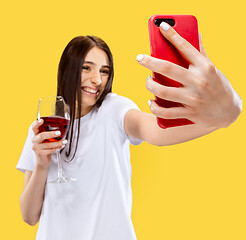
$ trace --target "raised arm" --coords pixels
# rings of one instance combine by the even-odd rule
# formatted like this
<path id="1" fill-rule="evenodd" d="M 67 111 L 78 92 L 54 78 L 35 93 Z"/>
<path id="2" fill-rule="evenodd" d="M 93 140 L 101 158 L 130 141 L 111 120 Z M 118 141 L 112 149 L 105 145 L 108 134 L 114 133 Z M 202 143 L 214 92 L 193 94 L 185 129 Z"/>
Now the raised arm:
<path id="1" fill-rule="evenodd" d="M 127 113 L 125 117 L 125 130 L 128 135 L 142 139 L 156 145 L 169 145 L 187 141 L 209 133 L 219 128 L 227 127 L 237 119 L 241 112 L 242 108 L 242 101 L 222 72 L 218 71 L 206 54 L 200 40 L 201 52 L 198 51 L 190 44 L 178 34 L 175 30 L 164 22 L 164 29 L 160 28 L 162 35 L 168 39 L 178 50 L 181 54 L 190 64 L 188 69 L 183 68 L 170 62 L 158 59 L 145 55 L 139 55 L 137 59 L 140 64 L 155 72 L 162 74 L 181 83 L 184 86 L 177 88 L 164 86 L 159 84 L 149 77 L 146 82 L 147 89 L 155 95 L 163 99 L 172 101 L 182 103 L 183 107 L 163 108 L 157 105 L 154 100 L 151 100 L 150 109 L 154 115 L 139 112 L 132 110 Z M 155 116 L 168 119 L 183 118 L 189 119 L 196 124 L 167 129 L 163 130 L 157 126 Z"/>
<path id="2" fill-rule="evenodd" d="M 176 144 L 184 142 L 200 137 L 209 133 L 217 129 L 215 128 L 203 128 L 196 125 L 189 125 L 164 129 L 160 128 L 157 123 L 156 118 L 153 114 L 142 112 L 134 109 L 127 112 L 125 116 L 124 123 L 126 133 L 130 136 L 147 142 L 153 145 L 160 146 L 164 146 Z"/>

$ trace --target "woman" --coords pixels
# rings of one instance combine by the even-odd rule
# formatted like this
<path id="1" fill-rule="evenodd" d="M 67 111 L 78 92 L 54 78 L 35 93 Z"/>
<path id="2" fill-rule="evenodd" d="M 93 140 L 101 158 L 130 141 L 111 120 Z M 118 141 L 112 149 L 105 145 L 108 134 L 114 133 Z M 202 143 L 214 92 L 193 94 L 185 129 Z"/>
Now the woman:
<path id="1" fill-rule="evenodd" d="M 38 128 L 43 122 L 35 121 L 30 129 L 22 154 L 16 167 L 25 173 L 25 179 L 24 190 L 21 196 L 20 203 L 23 218 L 29 225 L 35 225 L 39 220 L 39 226 L 36 239 L 41 240 L 57 239 L 62 240 L 73 239 L 116 240 L 136 239 L 131 219 L 132 196 L 131 189 L 131 172 L 129 144 L 139 144 L 143 141 L 160 146 L 174 144 L 190 140 L 211 132 L 221 127 L 229 126 L 240 115 L 242 104 L 241 100 L 223 74 L 216 69 L 206 55 L 202 46 L 201 53 L 197 51 L 182 38 L 168 25 L 164 23 L 160 29 L 161 33 L 175 46 L 190 63 L 190 69 L 183 69 L 171 63 L 143 55 L 137 57 L 138 62 L 153 71 L 161 73 L 182 83 L 183 87 L 178 89 L 165 87 L 154 82 L 150 76 L 147 80 L 147 88 L 154 94 L 164 99 L 183 103 L 184 107 L 165 109 L 158 106 L 152 100 L 149 107 L 154 115 L 142 112 L 138 108 L 131 100 L 111 92 L 113 77 L 113 62 L 111 53 L 107 45 L 99 38 L 90 36 L 74 38 L 65 48 L 60 61 L 58 75 L 58 89 L 57 94 L 63 96 L 70 107 L 71 113 L 71 123 L 68 139 L 53 143 L 42 143 L 43 140 L 57 136 L 58 132 L 48 132 L 38 133 Z M 52 155 L 57 149 L 62 149 L 62 156 L 66 175 L 76 177 L 77 181 L 66 184 L 46 184 L 46 180 L 53 179 L 57 167 Z M 156 123 L 156 117 L 175 118 L 186 117 L 197 124 L 161 130 Z"/>

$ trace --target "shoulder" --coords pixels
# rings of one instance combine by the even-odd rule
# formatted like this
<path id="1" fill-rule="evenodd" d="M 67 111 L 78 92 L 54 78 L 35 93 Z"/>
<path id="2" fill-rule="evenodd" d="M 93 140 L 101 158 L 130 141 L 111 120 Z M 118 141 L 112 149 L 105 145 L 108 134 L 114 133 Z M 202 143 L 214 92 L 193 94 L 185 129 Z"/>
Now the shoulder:
<path id="1" fill-rule="evenodd" d="M 111 92 L 109 93 L 108 93 L 103 102 L 104 103 L 109 104 L 107 103 L 112 103 L 116 101 L 121 101 L 128 98 L 124 97 L 112 92 Z"/>
<path id="2" fill-rule="evenodd" d="M 121 125 L 124 120 L 125 115 L 129 110 L 133 109 L 140 110 L 136 104 L 133 101 L 126 97 L 118 95 L 115 93 L 108 93 L 104 100 L 99 108 L 95 108 L 92 115 L 92 119 L 98 119 L 102 120 L 102 117 L 105 121 L 105 119 L 109 120 L 110 119 Z"/>
<path id="3" fill-rule="evenodd" d="M 138 109 L 137 105 L 130 99 L 126 97 L 119 95 L 115 93 L 108 93 L 104 101 L 103 102 L 102 107 L 108 107 L 112 108 L 113 107 L 119 109 L 119 110 L 123 107 L 129 106 L 127 107 L 131 108 L 136 108 Z"/>
<path id="4" fill-rule="evenodd" d="M 118 95 L 115 93 L 109 93 L 106 97 L 98 111 L 99 115 L 107 116 L 107 118 L 111 118 L 122 127 L 124 124 L 124 120 L 125 116 L 128 111 L 133 109 L 138 110 L 140 110 L 136 104 L 133 101 L 126 97 Z"/>

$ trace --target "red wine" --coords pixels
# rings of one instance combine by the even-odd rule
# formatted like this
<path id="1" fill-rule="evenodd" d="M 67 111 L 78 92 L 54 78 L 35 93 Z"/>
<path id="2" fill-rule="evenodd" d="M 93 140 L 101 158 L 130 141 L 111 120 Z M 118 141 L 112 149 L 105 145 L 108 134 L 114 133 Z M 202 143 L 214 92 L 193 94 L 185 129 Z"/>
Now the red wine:
<path id="1" fill-rule="evenodd" d="M 40 132 L 49 131 L 60 131 L 61 133 L 61 135 L 57 137 L 48 139 L 46 139 L 42 142 L 55 142 L 60 140 L 64 138 L 66 133 L 67 133 L 68 128 L 70 120 L 60 117 L 42 117 L 40 118 L 44 120 L 44 122 L 39 128 L 39 134 Z"/>

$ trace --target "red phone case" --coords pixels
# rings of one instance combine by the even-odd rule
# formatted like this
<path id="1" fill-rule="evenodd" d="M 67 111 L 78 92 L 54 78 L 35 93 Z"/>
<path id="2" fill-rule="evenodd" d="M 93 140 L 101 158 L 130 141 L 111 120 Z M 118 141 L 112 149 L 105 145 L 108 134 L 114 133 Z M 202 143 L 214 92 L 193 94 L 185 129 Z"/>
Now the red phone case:
<path id="1" fill-rule="evenodd" d="M 184 38 L 189 42 L 199 51 L 199 37 L 197 20 L 194 16 L 190 15 L 155 15 L 150 18 L 148 23 L 149 29 L 150 46 L 151 52 L 151 56 L 161 59 L 169 61 L 181 66 L 188 68 L 189 64 L 181 55 L 175 47 L 166 39 L 162 35 L 158 26 L 155 25 L 155 21 L 158 21 L 158 19 L 173 19 L 175 22 L 174 26 L 172 26 L 179 35 Z M 195 124 L 193 122 L 187 119 L 182 118 L 176 119 L 165 119 L 157 117 L 157 121 L 158 125 L 162 128 L 166 128 L 179 126 L 191 124 Z M 153 79 L 157 82 L 166 86 L 176 87 L 180 87 L 181 83 L 168 78 L 160 74 L 153 72 Z M 173 102 L 161 99 L 155 96 L 155 101 L 159 106 L 167 108 L 181 106 L 181 103 Z"/>

